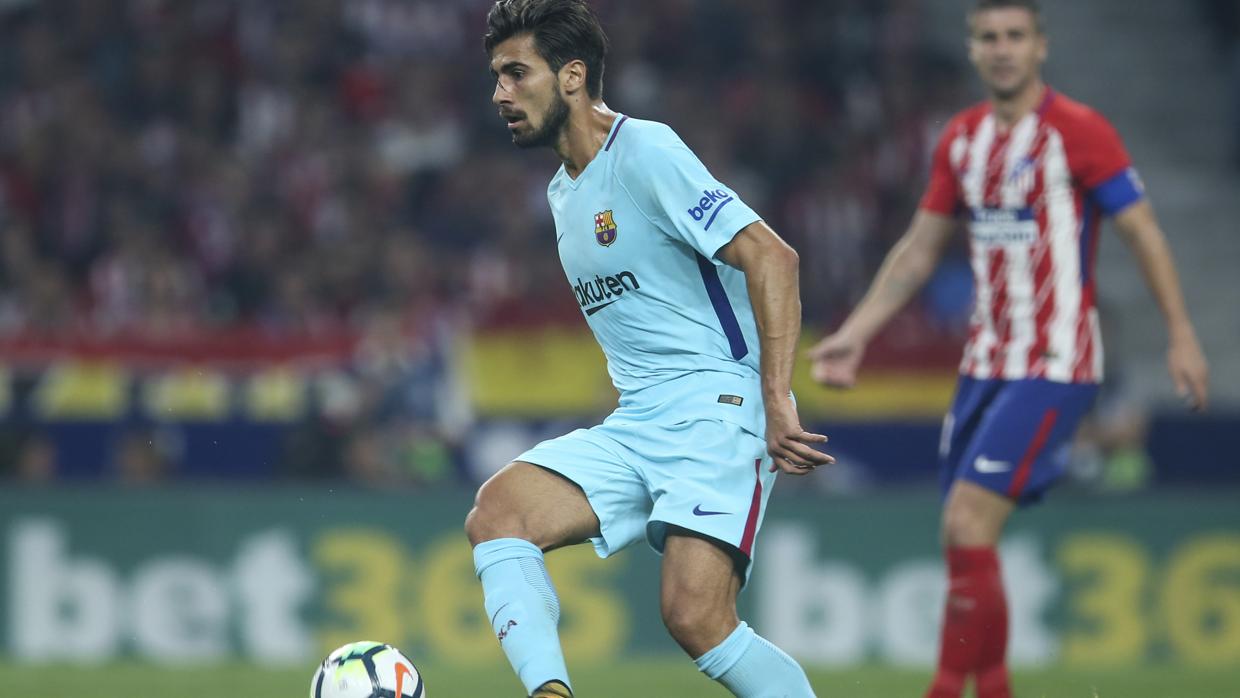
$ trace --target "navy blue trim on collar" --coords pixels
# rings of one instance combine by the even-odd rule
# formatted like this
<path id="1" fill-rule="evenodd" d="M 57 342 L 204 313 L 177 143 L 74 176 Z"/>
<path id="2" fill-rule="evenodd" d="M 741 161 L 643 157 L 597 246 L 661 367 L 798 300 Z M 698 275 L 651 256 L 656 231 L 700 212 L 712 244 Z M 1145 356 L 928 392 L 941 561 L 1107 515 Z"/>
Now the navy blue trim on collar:
<path id="1" fill-rule="evenodd" d="M 612 132 L 612 134 L 604 148 L 604 152 L 609 151 L 617 136 L 623 124 L 628 118 L 626 115 L 621 115 L 616 125 Z"/>

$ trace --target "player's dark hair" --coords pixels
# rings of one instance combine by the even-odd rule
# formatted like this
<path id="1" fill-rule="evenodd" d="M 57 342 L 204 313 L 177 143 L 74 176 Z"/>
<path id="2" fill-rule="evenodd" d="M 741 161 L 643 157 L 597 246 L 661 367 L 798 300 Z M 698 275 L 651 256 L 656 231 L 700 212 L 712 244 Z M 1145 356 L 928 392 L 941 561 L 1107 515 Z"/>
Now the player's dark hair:
<path id="1" fill-rule="evenodd" d="M 597 17 L 584 0 L 498 0 L 488 13 L 484 46 L 489 56 L 497 45 L 514 36 L 532 34 L 537 52 L 548 64 L 553 72 L 557 72 L 571 60 L 581 60 L 586 66 L 586 88 L 589 96 L 596 99 L 601 97 L 604 62 L 608 48 L 608 40 Z"/>
<path id="2" fill-rule="evenodd" d="M 972 29 L 974 16 L 979 12 L 994 9 L 1013 8 L 1025 9 L 1030 12 L 1034 18 L 1035 28 L 1038 32 L 1042 32 L 1042 19 L 1040 5 L 1038 0 L 976 0 L 975 6 L 968 13 L 966 17 L 967 26 Z"/>

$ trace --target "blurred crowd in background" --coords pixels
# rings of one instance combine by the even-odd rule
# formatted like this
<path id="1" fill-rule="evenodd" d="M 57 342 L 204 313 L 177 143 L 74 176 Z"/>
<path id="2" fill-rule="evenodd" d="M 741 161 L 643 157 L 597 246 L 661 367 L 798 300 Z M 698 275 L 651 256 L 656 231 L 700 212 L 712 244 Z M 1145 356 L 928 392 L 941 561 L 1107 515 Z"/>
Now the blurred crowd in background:
<path id="1" fill-rule="evenodd" d="M 66 336 L 127 342 L 176 341 L 240 331 L 291 343 L 342 334 L 360 337 L 360 363 L 375 376 L 355 420 L 439 423 L 436 385 L 447 334 L 463 326 L 581 324 L 554 251 L 544 188 L 557 164 L 550 152 L 522 153 L 513 147 L 489 100 L 492 89 L 480 40 L 490 0 L 316 0 L 295 3 L 54 0 L 7 3 L 0 19 L 0 215 L 0 338 Z M 915 203 L 934 131 L 963 99 L 961 63 L 924 45 L 917 2 L 677 2 L 595 4 L 614 42 L 604 89 L 614 109 L 672 124 L 719 176 L 740 190 L 803 254 L 807 323 L 824 325 L 854 302 Z M 333 471 L 335 462 L 374 461 L 375 438 L 346 439 L 319 424 L 292 441 L 294 471 Z M 119 439 L 116 469 L 126 473 L 137 443 L 158 440 Z M 33 464 L 48 459 L 42 440 L 17 438 Z M 956 292 L 949 318 L 967 305 L 967 288 Z"/>
<path id="2" fill-rule="evenodd" d="M 469 421 L 447 378 L 457 333 L 495 326 L 582 323 L 554 251 L 544 187 L 557 166 L 552 153 L 515 150 L 490 101 L 492 87 L 480 39 L 491 0 L 304 0 L 294 3 L 158 0 L 8 0 L 0 6 L 0 343 L 55 346 L 80 340 L 130 346 L 205 342 L 313 344 L 346 337 L 349 380 L 319 390 L 310 416 L 285 441 L 273 472 L 288 476 L 354 475 L 381 480 L 395 471 L 412 481 L 454 478 L 451 461 Z M 918 0 L 666 0 L 643 2 L 595 1 L 612 42 L 604 96 L 620 112 L 670 123 L 719 177 L 735 187 L 802 255 L 806 325 L 830 326 L 856 302 L 891 243 L 902 233 L 922 188 L 932 141 L 946 118 L 977 95 L 961 51 L 946 53 L 928 43 Z M 971 293 L 968 268 L 959 249 L 927 291 L 911 319 L 948 343 L 965 320 Z M 157 479 L 182 457 L 158 424 L 144 423 L 116 437 L 110 468 L 129 479 Z M 0 438 L 0 462 L 29 479 L 54 478 L 58 463 L 51 439 L 11 415 Z M 1215 11 L 1231 17 L 1230 46 L 1240 75 L 1234 4 L 1217 1 Z M 10 391 L 35 390 L 17 377 Z"/>
<path id="3" fill-rule="evenodd" d="M 1206 23 L 1213 29 L 1219 47 L 1221 60 L 1229 66 L 1230 80 L 1230 103 L 1233 140 L 1230 144 L 1234 166 L 1240 171 L 1240 0 L 1198 0 Z"/>
<path id="4" fill-rule="evenodd" d="M 176 333 L 251 323 L 281 334 L 329 332 L 392 310 L 411 323 L 445 308 L 464 309 L 483 322 L 518 305 L 526 313 L 570 320 L 578 316 L 549 243 L 551 225 L 543 193 L 556 164 L 550 154 L 516 152 L 489 101 L 491 89 L 480 39 L 489 0 L 316 0 L 294 3 L 53 0 L 11 4 L 0 18 L 7 41 L 0 43 L 0 215 L 5 235 L 0 267 L 0 332 Z M 605 95 L 621 111 L 671 123 L 717 174 L 739 188 L 805 255 L 807 316 L 821 324 L 848 307 L 864 288 L 875 262 L 908 220 L 936 128 L 964 101 L 959 57 L 940 56 L 923 43 L 918 2 L 712 2 L 679 0 L 633 9 L 621 2 L 596 2 L 614 43 Z"/>

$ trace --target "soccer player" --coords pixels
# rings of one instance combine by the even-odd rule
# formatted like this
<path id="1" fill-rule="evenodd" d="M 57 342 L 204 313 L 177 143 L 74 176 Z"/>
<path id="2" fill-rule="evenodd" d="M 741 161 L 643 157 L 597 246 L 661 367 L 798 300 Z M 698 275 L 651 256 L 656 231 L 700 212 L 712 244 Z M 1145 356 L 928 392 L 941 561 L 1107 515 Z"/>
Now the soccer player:
<path id="1" fill-rule="evenodd" d="M 834 459 L 813 448 L 827 437 L 802 430 L 789 388 L 800 319 L 797 255 L 732 190 L 714 178 L 669 126 L 617 114 L 601 100 L 607 39 L 584 0 L 499 0 L 489 13 L 485 43 L 496 84 L 492 99 L 518 147 L 551 147 L 563 163 L 548 187 L 559 256 L 583 314 L 606 355 L 610 376 L 620 395 L 619 407 L 599 425 L 540 443 L 483 484 L 466 524 L 489 618 L 504 651 L 523 684 L 535 696 L 572 696 L 557 633 L 558 602 L 544 565 L 544 551 L 590 540 L 602 558 L 645 538 L 662 556 L 661 609 L 666 628 L 702 671 L 738 696 L 804 697 L 814 695 L 801 666 L 738 619 L 735 598 L 749 575 L 756 537 L 777 471 L 803 475 Z"/>
<path id="2" fill-rule="evenodd" d="M 907 232 L 889 254 L 866 296 L 838 330 L 811 349 L 814 378 L 831 386 L 852 386 L 868 340 L 927 282 L 960 218 L 967 223 L 975 282 L 975 305 L 955 398 L 945 420 L 940 452 L 941 481 L 946 495 L 941 526 L 949 579 L 938 668 L 927 696 L 956 698 L 972 676 L 979 698 L 1010 696 L 1006 666 L 1007 610 L 995 545 L 1014 507 L 1037 501 L 1063 470 L 1058 455 L 1094 399 L 1103 370 L 1096 304 L 1094 267 L 1100 217 L 1109 216 L 1138 259 L 1169 329 L 1168 367 L 1178 391 L 1194 408 L 1205 409 L 1207 397 L 1207 366 L 1185 308 L 1171 254 L 1118 135 L 1100 114 L 1046 87 L 1039 74 L 1048 50 L 1035 0 L 980 0 L 968 15 L 969 53 L 989 98 L 949 120 L 934 152 L 929 186 Z"/>

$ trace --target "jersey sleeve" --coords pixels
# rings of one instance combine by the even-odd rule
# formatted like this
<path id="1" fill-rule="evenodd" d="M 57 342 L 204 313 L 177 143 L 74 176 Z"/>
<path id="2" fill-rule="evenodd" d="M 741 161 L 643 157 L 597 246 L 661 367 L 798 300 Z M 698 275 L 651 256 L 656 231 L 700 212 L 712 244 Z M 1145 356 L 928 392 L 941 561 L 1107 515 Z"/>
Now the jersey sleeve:
<path id="1" fill-rule="evenodd" d="M 950 122 L 942 133 L 932 155 L 930 174 L 928 183 L 918 208 L 946 216 L 955 216 L 961 205 L 959 183 L 951 167 L 950 158 L 950 146 L 956 134 L 956 130 Z"/>
<path id="2" fill-rule="evenodd" d="M 1085 189 L 1089 196 L 1107 216 L 1114 215 L 1143 198 L 1144 188 L 1119 135 L 1110 123 L 1098 113 L 1092 111 L 1081 122 L 1067 148 L 1068 156 L 1074 180 Z"/>
<path id="3" fill-rule="evenodd" d="M 692 248 L 704 257 L 718 264 L 715 254 L 746 226 L 761 219 L 735 192 L 717 180 L 697 157 L 669 127 L 652 124 L 634 135 L 616 169 L 617 178 L 642 213 L 662 232 Z"/>

